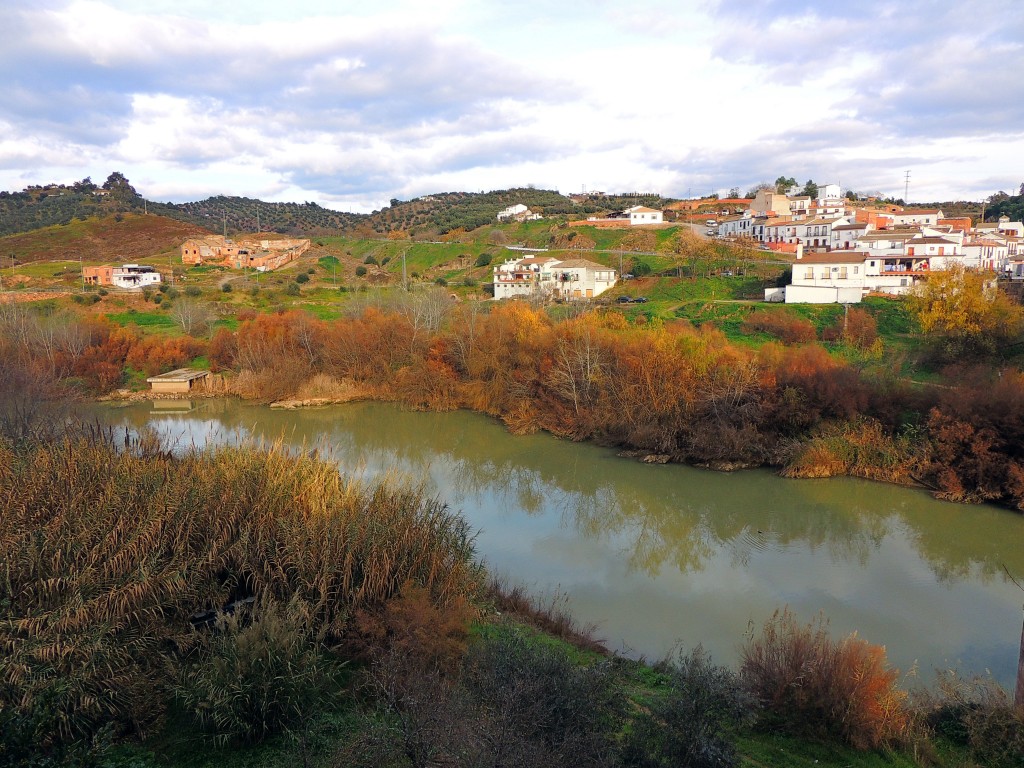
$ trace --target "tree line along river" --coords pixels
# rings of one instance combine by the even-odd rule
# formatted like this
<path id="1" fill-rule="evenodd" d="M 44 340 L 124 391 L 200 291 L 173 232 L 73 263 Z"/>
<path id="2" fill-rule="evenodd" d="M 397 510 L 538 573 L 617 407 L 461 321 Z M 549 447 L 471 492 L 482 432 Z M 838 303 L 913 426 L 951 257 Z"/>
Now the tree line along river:
<path id="1" fill-rule="evenodd" d="M 735 665 L 745 634 L 786 604 L 805 622 L 823 611 L 837 637 L 856 630 L 865 640 L 886 646 L 891 664 L 931 685 L 936 668 L 991 675 L 1011 691 L 1015 679 L 1024 594 L 1006 575 L 1024 580 L 1024 516 L 996 507 L 958 505 L 935 500 L 923 491 L 853 479 L 789 480 L 763 469 L 724 474 L 678 465 L 649 465 L 618 457 L 613 449 L 559 440 L 546 434 L 513 436 L 491 418 L 470 412 L 435 413 L 409 412 L 391 404 L 369 402 L 287 411 L 226 400 L 148 402 L 94 406 L 89 413 L 103 423 L 129 429 L 152 428 L 170 449 L 248 441 L 317 450 L 338 462 L 346 473 L 372 478 L 386 474 L 424 487 L 462 513 L 476 532 L 477 554 L 492 572 L 544 599 L 562 594 L 579 624 L 593 623 L 609 648 L 653 660 L 665 656 L 678 644 L 688 649 L 701 644 L 717 662 Z"/>

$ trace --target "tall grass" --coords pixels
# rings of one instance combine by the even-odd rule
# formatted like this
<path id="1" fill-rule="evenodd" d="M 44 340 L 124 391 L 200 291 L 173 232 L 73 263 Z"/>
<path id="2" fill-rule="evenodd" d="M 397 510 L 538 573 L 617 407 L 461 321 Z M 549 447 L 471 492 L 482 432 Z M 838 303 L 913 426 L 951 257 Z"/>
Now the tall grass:
<path id="1" fill-rule="evenodd" d="M 116 450 L 105 440 L 68 438 L 26 448 L 0 441 L 0 593 L 0 708 L 28 714 L 46 710 L 37 733 L 41 744 L 72 741 L 89 735 L 101 722 L 142 730 L 160 714 L 168 679 L 162 658 L 194 648 L 199 638 L 189 619 L 198 611 L 220 608 L 234 598 L 251 595 L 284 603 L 299 599 L 309 611 L 311 631 L 336 644 L 350 629 L 354 612 L 382 605 L 408 581 L 423 586 L 440 606 L 476 591 L 479 578 L 466 525 L 453 511 L 417 490 L 384 483 L 367 486 L 343 477 L 336 467 L 311 455 L 292 456 L 279 449 L 228 448 L 173 457 L 154 449 Z"/>
<path id="2" fill-rule="evenodd" d="M 884 647 L 872 645 L 853 634 L 837 642 L 830 637 L 825 620 L 821 617 L 805 625 L 799 624 L 791 612 L 787 609 L 775 613 L 765 624 L 760 635 L 750 638 L 742 652 L 741 676 L 766 711 L 761 724 L 770 729 L 807 737 L 839 740 L 859 749 L 872 749 L 903 738 L 909 726 L 905 694 L 895 687 L 899 672 L 887 666 Z"/>

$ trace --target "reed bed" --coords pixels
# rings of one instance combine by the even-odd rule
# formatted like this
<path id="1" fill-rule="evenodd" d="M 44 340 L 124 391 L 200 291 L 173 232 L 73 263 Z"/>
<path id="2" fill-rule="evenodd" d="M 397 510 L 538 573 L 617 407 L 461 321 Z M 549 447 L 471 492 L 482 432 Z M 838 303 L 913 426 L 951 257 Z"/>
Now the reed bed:
<path id="1" fill-rule="evenodd" d="M 248 596 L 287 602 L 296 598 L 309 606 L 315 631 L 335 646 L 349 630 L 356 610 L 377 610 L 409 581 L 426 588 L 439 607 L 477 592 L 480 577 L 466 523 L 456 514 L 421 491 L 385 482 L 370 486 L 343 477 L 335 466 L 311 455 L 289 456 L 283 449 L 225 448 L 177 457 L 149 448 L 115 449 L 106 439 L 69 438 L 26 447 L 0 441 L 0 580 L 0 710 L 28 713 L 41 741 L 68 742 L 90 734 L 100 723 L 114 722 L 142 731 L 161 714 L 170 666 L 202 639 L 190 620 L 196 614 Z"/>

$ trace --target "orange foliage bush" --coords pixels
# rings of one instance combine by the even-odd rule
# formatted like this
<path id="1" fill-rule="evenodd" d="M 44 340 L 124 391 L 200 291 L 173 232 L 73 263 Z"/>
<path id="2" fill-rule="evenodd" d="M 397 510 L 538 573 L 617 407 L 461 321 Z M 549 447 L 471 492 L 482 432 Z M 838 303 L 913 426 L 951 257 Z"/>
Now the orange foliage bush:
<path id="1" fill-rule="evenodd" d="M 870 644 L 853 634 L 837 643 L 828 634 L 826 621 L 820 617 L 806 625 L 799 625 L 790 611 L 776 612 L 764 625 L 761 635 L 750 639 L 742 650 L 741 676 L 765 709 L 762 725 L 783 730 L 796 735 L 837 739 L 859 749 L 872 749 L 903 737 L 910 721 L 905 706 L 906 694 L 895 687 L 899 672 L 887 666 L 884 647 Z"/>
<path id="2" fill-rule="evenodd" d="M 860 349 L 870 349 L 878 339 L 877 323 L 874 317 L 864 309 L 858 308 L 849 308 L 845 314 L 837 319 L 837 323 L 823 331 L 822 338 L 826 341 L 840 341 Z"/>
<path id="3" fill-rule="evenodd" d="M 233 368 L 237 351 L 237 346 L 235 335 L 226 328 L 220 328 L 214 335 L 209 344 L 207 352 L 212 372 L 216 373 Z"/>
<path id="4" fill-rule="evenodd" d="M 90 388 L 99 392 L 105 392 L 117 386 L 123 378 L 123 370 L 129 353 L 138 340 L 136 333 L 128 328 L 112 327 L 104 324 L 96 326 L 96 335 L 92 344 L 88 346 L 74 364 L 74 373 L 83 379 Z"/>
<path id="5" fill-rule="evenodd" d="M 166 337 L 148 336 L 136 342 L 126 356 L 126 361 L 129 366 L 142 371 L 149 377 L 184 366 L 193 359 L 206 353 L 208 345 L 203 341 L 190 336 Z"/>
<path id="6" fill-rule="evenodd" d="M 814 326 L 809 320 L 799 317 L 789 311 L 781 310 L 779 311 L 755 311 L 746 317 L 741 328 L 746 332 L 763 332 L 772 335 L 787 344 L 805 343 L 816 339 L 816 332 Z"/>

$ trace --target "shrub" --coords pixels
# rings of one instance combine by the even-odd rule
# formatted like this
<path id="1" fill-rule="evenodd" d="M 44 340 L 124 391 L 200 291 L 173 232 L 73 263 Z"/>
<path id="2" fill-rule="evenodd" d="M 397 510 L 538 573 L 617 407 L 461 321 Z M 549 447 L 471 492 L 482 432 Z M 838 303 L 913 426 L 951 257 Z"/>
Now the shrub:
<path id="1" fill-rule="evenodd" d="M 163 291 L 167 299 L 174 299 L 180 296 L 180 292 L 172 286 L 166 286 L 162 285 L 160 290 L 167 289 Z"/>
<path id="2" fill-rule="evenodd" d="M 164 295 L 159 293 L 155 295 L 153 299 L 154 303 L 159 305 L 163 302 L 164 296 Z"/>
<path id="3" fill-rule="evenodd" d="M 293 296 L 299 296 L 301 292 L 298 283 L 293 282 L 289 283 L 285 290 L 286 295 Z"/>
<path id="4" fill-rule="evenodd" d="M 104 288 L 99 288 L 98 293 L 99 296 L 106 296 L 108 295 L 108 291 Z"/>
<path id="5" fill-rule="evenodd" d="M 325 660 L 306 647 L 323 636 L 325 645 L 340 644 L 358 610 L 387 603 L 407 581 L 422 585 L 439 604 L 447 605 L 474 592 L 477 577 L 468 528 L 460 517 L 417 491 L 385 485 L 365 486 L 339 476 L 338 467 L 310 455 L 228 448 L 212 452 L 191 451 L 180 458 L 135 444 L 119 449 L 107 441 L 50 440 L 22 449 L 0 439 L 0 480 L 0 497 L 8 501 L 0 518 L 0 562 L 4 563 L 5 593 L 0 606 L 0 713 L 12 712 L 21 722 L 41 717 L 36 752 L 53 752 L 59 745 L 92 740 L 102 728 L 144 730 L 162 714 L 168 684 L 187 682 L 187 672 L 177 675 L 183 652 L 195 650 L 196 678 L 220 678 L 225 686 L 246 684 L 239 707 L 273 706 L 283 719 L 306 701 L 288 679 L 270 680 L 267 673 L 245 682 L 243 660 L 280 675 L 286 661 L 289 674 L 309 683 L 303 664 L 324 671 Z M 244 623 L 203 648 L 189 620 L 198 610 L 228 604 L 234 588 L 278 601 L 271 625 L 256 611 L 253 632 Z M 271 685 L 288 706 L 252 697 Z M 213 693 L 210 683 L 196 679 L 194 694 Z M 265 659 L 255 650 L 262 645 L 278 654 Z M 251 734 L 268 731 L 257 721 Z M 0 749 L 5 725 L 0 714 Z M 231 674 L 214 669 L 222 663 Z"/>
<path id="6" fill-rule="evenodd" d="M 170 287 L 168 283 L 161 283 L 158 287 L 158 291 L 161 293 L 167 293 Z"/>
<path id="7" fill-rule="evenodd" d="M 434 281 L 437 285 L 444 287 L 448 285 L 448 281 L 443 277 L 438 276 Z"/>
<path id="8" fill-rule="evenodd" d="M 485 267 L 490 265 L 492 260 L 491 254 L 485 252 L 480 254 L 476 259 L 473 266 L 480 267 Z"/>
<path id="9" fill-rule="evenodd" d="M 641 768 L 655 768 L 665 765 L 704 768 L 735 765 L 737 761 L 736 749 L 726 737 L 728 731 L 753 719 L 756 703 L 742 685 L 737 675 L 727 668 L 713 665 L 700 648 L 687 655 L 680 655 L 677 661 L 659 665 L 667 678 L 667 692 L 652 701 L 636 719 L 624 745 L 624 764 Z"/>
<path id="10" fill-rule="evenodd" d="M 787 344 L 803 343 L 816 340 L 816 332 L 814 326 L 810 321 L 785 310 L 781 311 L 755 311 L 748 315 L 741 326 L 745 333 L 758 332 L 764 332 L 776 337 Z"/>
<path id="11" fill-rule="evenodd" d="M 552 765 L 605 765 L 613 752 L 616 736 L 622 724 L 623 713 L 614 662 L 610 660 L 581 665 L 573 661 L 567 650 L 524 630 L 502 627 L 489 632 L 469 648 L 464 673 L 465 694 L 479 714 L 482 741 L 493 753 L 481 764 L 496 764 L 504 754 L 520 755 L 521 760 L 510 759 L 509 764 L 523 763 L 528 756 L 546 755 Z"/>
<path id="12" fill-rule="evenodd" d="M 367 268 L 364 266 L 358 266 L 355 270 L 355 275 L 358 277 L 364 277 L 367 273 Z"/>
<path id="13" fill-rule="evenodd" d="M 741 677 L 765 710 L 762 725 L 799 736 L 839 740 L 857 749 L 876 748 L 905 734 L 908 722 L 904 694 L 894 687 L 899 672 L 887 666 L 884 647 L 872 645 L 852 634 L 836 644 L 829 635 L 826 621 L 821 617 L 804 626 L 799 625 L 790 611 L 776 612 L 765 624 L 759 637 L 752 637 L 742 650 Z"/>
<path id="14" fill-rule="evenodd" d="M 299 273 L 295 278 L 295 282 L 299 284 L 304 284 L 309 282 L 309 275 L 306 273 Z"/>
<path id="15" fill-rule="evenodd" d="M 1015 709 L 1005 690 L 989 677 L 976 677 L 965 680 L 952 670 L 939 676 L 936 693 L 922 693 L 916 709 L 923 715 L 926 724 L 937 734 L 956 744 L 970 749 L 975 759 L 984 765 L 998 768 L 1024 765 L 1024 710 Z"/>
<path id="16" fill-rule="evenodd" d="M 366 265 L 378 265 L 378 259 L 373 255 L 371 254 L 366 256 L 363 262 Z"/>
<path id="17" fill-rule="evenodd" d="M 649 275 L 652 271 L 652 267 L 648 264 L 642 261 L 633 259 L 631 269 L 631 273 L 637 277 L 641 277 Z"/>
<path id="18" fill-rule="evenodd" d="M 463 281 L 463 284 L 467 287 L 475 287 L 478 285 L 478 281 L 474 278 L 470 277 L 466 277 Z"/>
<path id="19" fill-rule="evenodd" d="M 222 292 L 227 293 L 229 293 L 233 291 L 232 287 L 230 283 L 224 283 L 221 287 Z"/>
<path id="20" fill-rule="evenodd" d="M 229 616 L 221 615 L 216 622 L 216 631 L 192 661 L 183 668 L 174 689 L 177 698 L 200 726 L 213 735 L 218 744 L 233 742 L 255 742 L 303 721 L 336 695 L 338 667 L 317 650 L 323 638 L 313 631 L 310 606 L 295 598 L 282 606 L 268 599 L 257 604 L 252 612 L 242 609 Z"/>
<path id="21" fill-rule="evenodd" d="M 194 298 L 198 297 L 202 295 L 202 290 L 197 286 L 189 286 L 184 289 L 184 294 L 189 297 Z"/>
<path id="22" fill-rule="evenodd" d="M 841 341 L 862 350 L 870 349 L 875 343 L 878 338 L 877 323 L 874 317 L 865 310 L 860 308 L 849 308 L 844 315 L 840 316 L 832 327 L 825 329 L 822 334 L 823 341 Z"/>

